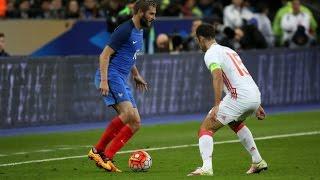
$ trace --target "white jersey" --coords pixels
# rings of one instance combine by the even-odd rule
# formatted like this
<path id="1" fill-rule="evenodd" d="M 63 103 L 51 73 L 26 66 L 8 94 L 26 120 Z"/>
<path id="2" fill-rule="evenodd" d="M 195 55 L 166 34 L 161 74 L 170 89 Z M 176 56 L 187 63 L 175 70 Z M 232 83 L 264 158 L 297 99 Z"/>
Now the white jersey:
<path id="1" fill-rule="evenodd" d="M 226 94 L 231 96 L 233 99 L 237 99 L 248 100 L 254 101 L 258 99 L 260 100 L 260 92 L 256 84 L 247 70 L 238 54 L 233 50 L 227 47 L 217 44 L 213 44 L 207 51 L 204 57 L 205 63 L 209 70 L 212 64 L 216 64 L 220 66 L 222 70 L 224 85 L 224 90 Z"/>

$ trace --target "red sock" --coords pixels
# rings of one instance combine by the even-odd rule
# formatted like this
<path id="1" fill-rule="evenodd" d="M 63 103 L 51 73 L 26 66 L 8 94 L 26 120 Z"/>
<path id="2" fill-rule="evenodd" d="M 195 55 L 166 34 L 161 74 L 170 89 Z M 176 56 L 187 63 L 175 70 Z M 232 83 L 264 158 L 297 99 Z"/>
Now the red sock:
<path id="1" fill-rule="evenodd" d="M 125 125 L 121 120 L 119 116 L 116 117 L 112 119 L 112 120 L 103 133 L 99 141 L 96 145 L 95 147 L 98 152 L 103 152 L 108 143 L 117 135 L 124 126 Z"/>
<path id="2" fill-rule="evenodd" d="M 200 129 L 198 132 L 198 136 L 199 138 L 204 135 L 206 135 L 213 136 L 214 132 L 209 130 L 204 129 Z"/>
<path id="3" fill-rule="evenodd" d="M 105 154 L 107 158 L 112 159 L 116 152 L 120 150 L 125 144 L 133 135 L 133 133 L 131 129 L 127 124 L 126 126 L 122 128 L 120 132 L 118 134 L 107 147 L 105 150 L 104 154 Z"/>
<path id="4" fill-rule="evenodd" d="M 246 125 L 242 122 L 243 123 L 238 124 L 235 126 L 231 127 L 232 130 L 236 133 L 240 130 Z"/>

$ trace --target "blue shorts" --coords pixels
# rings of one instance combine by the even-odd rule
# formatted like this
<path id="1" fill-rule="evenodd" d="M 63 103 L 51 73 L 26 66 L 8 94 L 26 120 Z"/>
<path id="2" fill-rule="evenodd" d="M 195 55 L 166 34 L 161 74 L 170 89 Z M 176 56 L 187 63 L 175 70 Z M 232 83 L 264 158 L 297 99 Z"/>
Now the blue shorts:
<path id="1" fill-rule="evenodd" d="M 132 103 L 133 108 L 136 108 L 136 104 L 134 99 L 132 95 L 130 87 L 129 87 L 123 78 L 120 77 L 120 75 L 109 75 L 108 78 L 109 92 L 107 96 L 102 96 L 104 101 L 107 106 L 109 106 L 120 103 L 121 102 L 128 101 Z M 95 85 L 98 90 L 100 86 L 101 77 L 99 72 L 97 72 L 95 76 Z"/>

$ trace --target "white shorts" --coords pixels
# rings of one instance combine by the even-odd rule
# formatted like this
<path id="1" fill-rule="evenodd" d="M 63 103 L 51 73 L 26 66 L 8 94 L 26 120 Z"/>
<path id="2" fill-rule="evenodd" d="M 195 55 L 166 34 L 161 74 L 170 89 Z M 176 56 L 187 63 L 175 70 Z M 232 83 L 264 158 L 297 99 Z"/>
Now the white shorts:
<path id="1" fill-rule="evenodd" d="M 219 109 L 217 113 L 217 120 L 221 122 L 222 124 L 226 125 L 233 121 L 243 121 L 248 117 L 255 113 L 260 105 L 261 103 L 260 97 L 255 99 L 256 100 L 238 100 L 232 99 L 230 95 L 226 95 L 223 99 L 219 105 Z"/>

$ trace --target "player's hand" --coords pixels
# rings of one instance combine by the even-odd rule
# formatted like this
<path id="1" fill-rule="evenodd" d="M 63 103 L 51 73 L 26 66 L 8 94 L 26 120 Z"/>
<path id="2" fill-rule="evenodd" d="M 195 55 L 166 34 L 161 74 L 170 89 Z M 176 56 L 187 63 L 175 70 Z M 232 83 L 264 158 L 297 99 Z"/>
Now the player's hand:
<path id="1" fill-rule="evenodd" d="M 100 91 L 103 96 L 107 96 L 109 92 L 109 86 L 107 81 L 105 80 L 101 80 L 100 83 Z"/>
<path id="2" fill-rule="evenodd" d="M 264 110 L 261 105 L 260 105 L 257 111 L 256 112 L 256 116 L 258 119 L 259 120 L 263 120 L 265 118 L 266 114 Z"/>
<path id="3" fill-rule="evenodd" d="M 143 91 L 146 90 L 147 92 L 148 88 L 148 85 L 146 81 L 141 77 L 143 76 L 138 75 L 136 76 L 133 77 L 133 78 L 136 84 L 136 88 L 139 90 Z"/>

